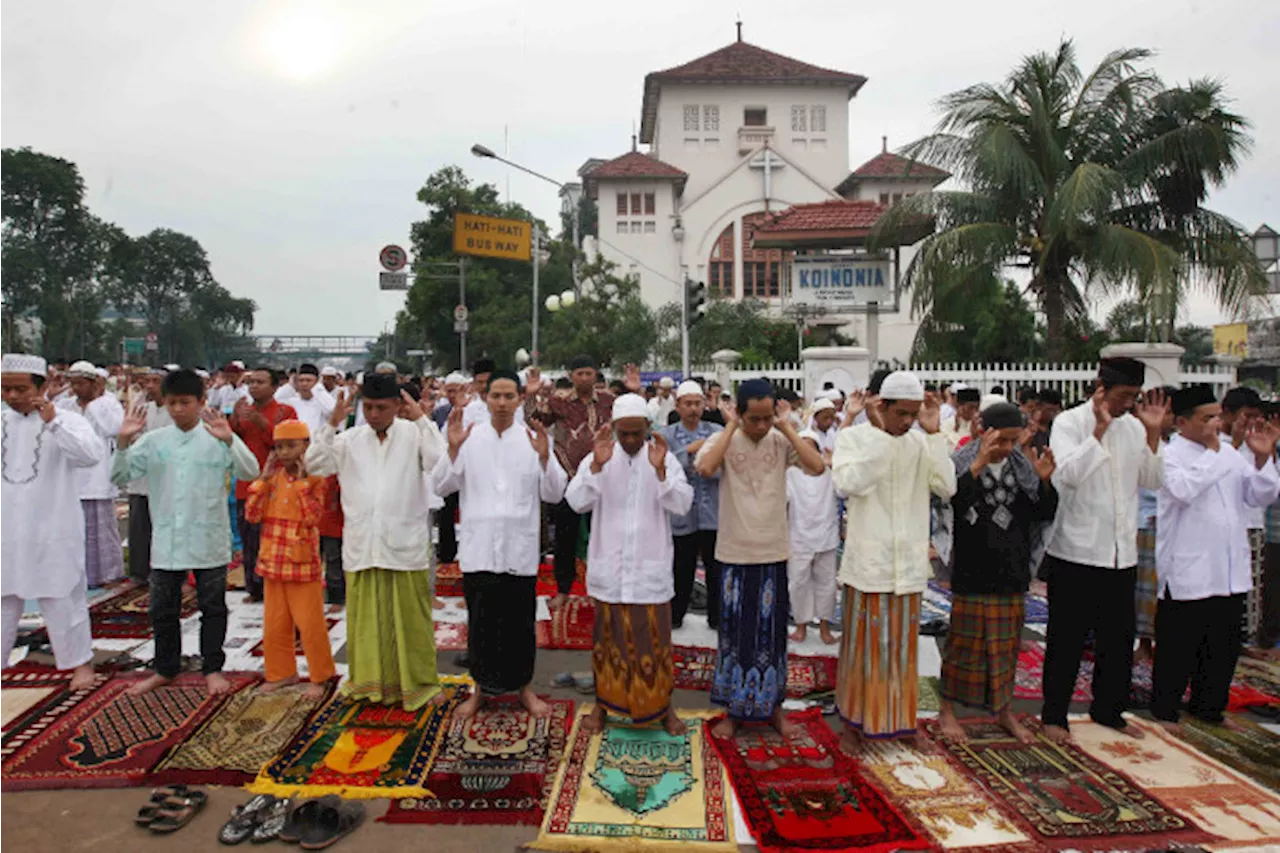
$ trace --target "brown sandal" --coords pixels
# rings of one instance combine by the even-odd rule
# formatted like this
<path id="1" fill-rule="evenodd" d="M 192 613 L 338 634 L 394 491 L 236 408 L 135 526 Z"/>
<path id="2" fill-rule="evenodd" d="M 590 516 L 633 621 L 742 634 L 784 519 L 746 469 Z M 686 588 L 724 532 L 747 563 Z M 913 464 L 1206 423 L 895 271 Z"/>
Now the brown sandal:
<path id="1" fill-rule="evenodd" d="M 160 806 L 155 820 L 148 825 L 152 832 L 163 834 L 175 832 L 190 823 L 206 804 L 208 798 L 205 793 L 198 791 L 189 791 L 185 795 L 168 797 Z"/>

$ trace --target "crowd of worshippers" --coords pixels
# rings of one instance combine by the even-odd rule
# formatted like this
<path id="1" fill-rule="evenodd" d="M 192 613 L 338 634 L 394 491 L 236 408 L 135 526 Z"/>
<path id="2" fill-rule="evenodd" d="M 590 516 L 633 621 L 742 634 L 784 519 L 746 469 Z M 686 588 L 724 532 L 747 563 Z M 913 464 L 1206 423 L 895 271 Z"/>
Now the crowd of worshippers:
<path id="1" fill-rule="evenodd" d="M 234 501 L 248 599 L 263 601 L 265 692 L 296 683 L 295 631 L 308 661 L 305 689 L 318 694 L 336 672 L 325 622 L 325 604 L 346 606 L 348 627 L 346 696 L 413 709 L 443 700 L 434 647 L 431 520 L 439 525 L 438 561 L 459 563 L 468 617 L 467 663 L 476 688 L 453 713 L 467 719 L 494 696 L 513 692 L 535 716 L 549 713 L 534 689 L 536 590 L 545 521 L 554 528 L 555 610 L 565 606 L 577 576 L 579 530 L 588 529 L 585 587 L 594 604 L 595 730 L 611 718 L 684 730 L 673 706 L 672 632 L 689 614 L 698 566 L 705 570 L 707 622 L 719 635 L 711 699 L 726 710 L 718 736 L 754 720 L 794 734 L 784 712 L 788 640 L 804 641 L 815 624 L 822 643 L 838 646 L 836 708 L 846 727 L 843 745 L 916 733 L 917 653 L 922 596 L 931 578 L 950 586 L 953 604 L 943 658 L 940 727 L 948 737 L 963 738 L 955 706 L 986 707 L 1019 740 L 1032 737 L 1010 711 L 1026 595 L 1034 576 L 1046 581 L 1048 605 L 1042 723 L 1055 742 L 1070 738 L 1067 711 L 1087 645 L 1094 658 L 1092 720 L 1141 737 L 1125 720 L 1135 655 L 1154 659 L 1152 716 L 1175 727 L 1182 712 L 1220 722 L 1243 641 L 1271 651 L 1280 637 L 1277 438 L 1277 411 L 1245 387 L 1217 399 L 1208 385 L 1150 390 L 1141 361 L 1104 359 L 1091 396 L 1066 410 L 1057 392 L 1021 389 L 1014 400 L 955 385 L 937 391 L 906 370 L 876 372 L 864 390 L 825 389 L 807 402 L 761 378 L 744 381 L 731 394 L 712 383 L 665 380 L 647 394 L 633 365 L 611 387 L 591 358 L 579 355 L 553 383 L 535 367 L 518 374 L 482 358 L 470 373 L 412 382 L 388 363 L 357 377 L 305 364 L 289 374 L 232 363 L 211 377 L 173 365 L 117 378 L 84 362 L 51 368 L 37 355 L 3 355 L 3 649 L 8 661 L 25 599 L 38 601 L 57 663 L 81 687 L 93 679 L 87 588 L 117 578 L 123 570 L 112 499 L 118 486 L 129 492 L 129 578 L 149 585 L 155 671 L 131 689 L 138 694 L 169 683 L 180 671 L 182 586 L 193 577 L 200 611 L 200 654 L 209 691 L 225 691 L 226 576 L 232 553 L 227 507 Z"/>

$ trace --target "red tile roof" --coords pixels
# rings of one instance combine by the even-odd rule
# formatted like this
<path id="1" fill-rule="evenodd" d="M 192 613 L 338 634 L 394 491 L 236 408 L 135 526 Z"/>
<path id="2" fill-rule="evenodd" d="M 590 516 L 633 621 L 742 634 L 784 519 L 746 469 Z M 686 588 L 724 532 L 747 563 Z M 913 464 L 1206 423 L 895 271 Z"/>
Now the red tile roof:
<path id="1" fill-rule="evenodd" d="M 597 166 L 583 175 L 589 194 L 594 198 L 599 179 L 648 179 L 673 180 L 677 182 L 677 192 L 681 192 L 689 175 L 681 169 L 637 151 L 632 151 Z"/>
<path id="2" fill-rule="evenodd" d="M 658 96 L 663 83 L 740 83 L 833 85 L 848 88 L 848 97 L 852 98 L 866 81 L 864 76 L 815 66 L 775 53 L 742 41 L 735 41 L 727 46 L 682 65 L 648 74 L 645 80 L 640 141 L 651 144 L 655 128 Z"/>
<path id="3" fill-rule="evenodd" d="M 936 185 L 950 177 L 950 172 L 885 151 L 865 163 L 852 172 L 835 190 L 842 194 L 861 180 L 870 179 L 900 179 L 929 181 Z"/>
<path id="4" fill-rule="evenodd" d="M 774 214 L 756 228 L 757 234 L 802 231 L 861 230 L 869 230 L 889 207 L 872 201 L 852 201 L 840 199 L 817 203 L 796 205 Z"/>

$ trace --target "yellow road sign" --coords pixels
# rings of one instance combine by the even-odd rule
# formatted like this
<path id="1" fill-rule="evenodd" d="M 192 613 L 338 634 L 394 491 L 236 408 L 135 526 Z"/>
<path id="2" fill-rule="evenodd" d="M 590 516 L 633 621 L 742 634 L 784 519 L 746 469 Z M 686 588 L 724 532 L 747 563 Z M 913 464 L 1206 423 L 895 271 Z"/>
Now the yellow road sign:
<path id="1" fill-rule="evenodd" d="M 453 239 L 454 252 L 461 255 L 483 256 L 528 261 L 531 256 L 531 227 L 529 222 L 469 214 L 459 213 L 455 215 Z"/>

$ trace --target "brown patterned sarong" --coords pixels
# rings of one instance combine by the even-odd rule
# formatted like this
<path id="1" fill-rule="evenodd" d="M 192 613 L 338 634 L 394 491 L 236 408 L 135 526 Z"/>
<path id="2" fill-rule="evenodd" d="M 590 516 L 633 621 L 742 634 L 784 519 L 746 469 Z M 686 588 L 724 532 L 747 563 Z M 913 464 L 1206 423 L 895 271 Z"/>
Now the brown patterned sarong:
<path id="1" fill-rule="evenodd" d="M 636 725 L 661 718 L 668 711 L 674 680 L 671 639 L 671 604 L 617 604 L 594 600 L 595 611 L 593 665 L 597 701 L 610 711 L 626 716 Z"/>
<path id="2" fill-rule="evenodd" d="M 941 676 L 941 697 L 972 707 L 985 707 L 998 712 L 1008 708 L 1013 698 L 1016 669 L 1024 617 L 1024 593 L 1009 595 L 955 595 Z"/>

